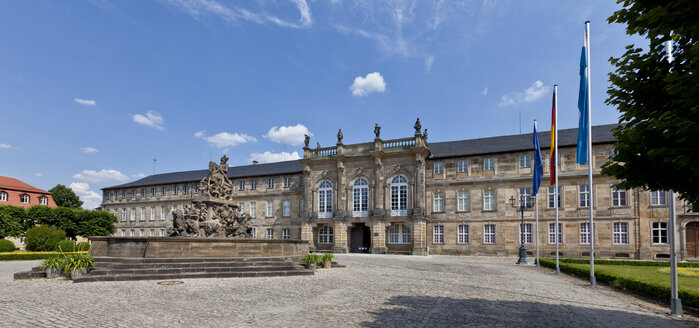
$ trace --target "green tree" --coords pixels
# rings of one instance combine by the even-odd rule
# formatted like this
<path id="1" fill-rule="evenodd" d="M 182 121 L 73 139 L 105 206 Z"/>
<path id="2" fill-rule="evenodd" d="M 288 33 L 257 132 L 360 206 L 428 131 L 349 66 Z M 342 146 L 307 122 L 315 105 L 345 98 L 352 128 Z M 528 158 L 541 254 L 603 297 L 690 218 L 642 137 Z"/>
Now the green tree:
<path id="1" fill-rule="evenodd" d="M 46 225 L 40 225 L 29 229 L 26 233 L 25 243 L 27 251 L 53 251 L 60 240 L 65 240 L 65 232 L 55 227 Z"/>
<path id="2" fill-rule="evenodd" d="M 603 167 L 603 173 L 620 179 L 619 187 L 626 188 L 637 187 L 654 190 L 674 190 L 680 197 L 693 205 L 695 212 L 699 210 L 699 129 L 699 46 L 697 39 L 699 35 L 699 6 L 695 0 L 658 1 L 640 0 L 619 0 L 623 7 L 608 18 L 608 22 L 625 24 L 627 34 L 640 36 L 648 39 L 648 46 L 638 47 L 632 44 L 626 47 L 626 52 L 619 58 L 609 58 L 616 71 L 609 74 L 611 84 L 607 91 L 609 97 L 605 102 L 617 108 L 621 114 L 619 121 L 621 125 L 614 130 L 617 140 L 614 153 Z M 674 61 L 670 64 L 667 60 L 664 43 L 671 38 L 674 40 Z"/>
<path id="3" fill-rule="evenodd" d="M 25 231 L 24 227 L 24 223 L 25 217 L 24 209 L 20 207 L 10 206 L 0 206 L 0 239 L 7 237 L 18 237 L 22 235 Z"/>
<path id="4" fill-rule="evenodd" d="M 105 236 L 112 235 L 115 231 L 115 225 L 117 222 L 116 216 L 106 211 L 100 211 L 94 210 L 90 211 L 84 210 L 80 212 L 80 222 L 77 228 L 77 234 L 84 237 L 95 236 Z"/>
<path id="5" fill-rule="evenodd" d="M 83 203 L 79 198 L 74 192 L 73 190 L 61 184 L 59 184 L 48 191 L 53 195 L 52 196 L 57 206 L 62 207 L 76 208 L 80 209 Z"/>

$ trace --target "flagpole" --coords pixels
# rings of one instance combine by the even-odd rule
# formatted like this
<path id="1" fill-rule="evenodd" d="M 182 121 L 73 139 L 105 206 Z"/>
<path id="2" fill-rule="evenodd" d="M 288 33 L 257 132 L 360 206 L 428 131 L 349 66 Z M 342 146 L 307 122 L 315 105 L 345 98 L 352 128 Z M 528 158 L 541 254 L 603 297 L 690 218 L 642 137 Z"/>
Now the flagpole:
<path id="1" fill-rule="evenodd" d="M 594 198 L 593 193 L 595 189 L 593 185 L 592 174 L 593 159 L 592 152 L 592 138 L 591 129 L 592 125 L 591 116 L 591 95 L 590 52 L 589 29 L 590 21 L 585 21 L 585 42 L 587 62 L 587 80 L 587 104 L 588 108 L 587 113 L 587 128 L 588 172 L 589 207 L 589 215 L 590 267 L 590 286 L 596 286 L 596 280 L 594 268 L 594 222 L 593 218 L 594 204 Z"/>
<path id="2" fill-rule="evenodd" d="M 669 196 L 670 200 L 669 203 L 670 209 L 669 226 L 670 224 L 669 233 L 670 250 L 671 288 L 671 314 L 676 315 L 682 315 L 683 312 L 681 300 L 678 296 L 677 266 L 675 231 L 676 214 L 675 209 L 675 198 L 673 189 L 669 189 Z M 669 63 L 672 63 L 673 59 L 672 52 L 672 40 L 666 42 L 666 49 Z"/>
<path id="3" fill-rule="evenodd" d="M 558 125 L 557 123 L 558 119 L 557 92 L 558 86 L 557 83 L 554 87 L 554 100 L 555 122 L 554 126 L 555 130 L 555 149 L 555 167 L 554 165 L 555 183 L 554 192 L 556 196 L 554 199 L 555 205 L 555 233 L 554 240 L 555 238 L 556 258 L 556 274 L 560 274 L 559 261 L 559 201 L 560 195 L 558 183 L 559 178 L 558 175 L 559 155 L 558 150 Z"/>

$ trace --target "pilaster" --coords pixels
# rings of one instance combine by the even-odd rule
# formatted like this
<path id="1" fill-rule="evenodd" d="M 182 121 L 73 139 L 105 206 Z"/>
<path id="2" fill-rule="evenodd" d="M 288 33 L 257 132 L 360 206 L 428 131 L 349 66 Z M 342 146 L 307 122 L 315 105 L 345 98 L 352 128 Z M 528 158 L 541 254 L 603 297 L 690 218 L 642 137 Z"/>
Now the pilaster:
<path id="1" fill-rule="evenodd" d="M 381 220 L 373 220 L 371 227 L 371 253 L 376 254 L 387 254 L 386 240 L 385 235 L 386 223 Z"/>
<path id="2" fill-rule="evenodd" d="M 334 224 L 334 245 L 333 252 L 338 253 L 347 253 L 349 250 L 348 244 L 347 227 L 345 223 L 337 219 Z"/>
<path id="3" fill-rule="evenodd" d="M 418 218 L 413 221 L 412 230 L 412 238 L 413 242 L 412 255 L 427 255 L 426 226 L 426 220 L 423 218 Z"/>

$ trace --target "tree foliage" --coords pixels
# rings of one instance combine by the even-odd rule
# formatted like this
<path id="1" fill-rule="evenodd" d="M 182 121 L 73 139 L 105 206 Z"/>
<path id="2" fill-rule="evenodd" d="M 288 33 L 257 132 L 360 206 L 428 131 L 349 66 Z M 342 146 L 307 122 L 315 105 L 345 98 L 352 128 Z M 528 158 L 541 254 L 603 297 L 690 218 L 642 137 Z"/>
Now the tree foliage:
<path id="1" fill-rule="evenodd" d="M 9 237 L 20 237 L 26 230 L 26 226 L 25 222 L 26 218 L 26 214 L 23 208 L 19 207 L 9 206 L 0 206 L 0 238 Z"/>
<path id="2" fill-rule="evenodd" d="M 53 226 L 45 225 L 40 225 L 30 229 L 26 232 L 25 243 L 27 251 L 53 251 L 58 243 L 63 240 L 65 240 L 66 235 L 64 231 Z"/>
<path id="3" fill-rule="evenodd" d="M 616 71 L 609 74 L 611 84 L 607 91 L 609 97 L 605 103 L 616 107 L 621 113 L 619 121 L 621 125 L 613 131 L 617 139 L 614 153 L 601 172 L 620 179 L 619 187 L 626 188 L 638 187 L 654 190 L 674 190 L 680 197 L 693 205 L 695 211 L 699 210 L 699 121 L 699 45 L 696 40 L 699 35 L 699 4 L 693 0 L 661 1 L 635 0 L 618 0 L 624 6 L 607 19 L 611 23 L 627 24 L 626 34 L 644 36 L 649 42 L 647 47 L 626 46 L 626 52 L 619 58 L 609 58 Z M 674 62 L 668 63 L 664 42 L 673 38 Z"/>
<path id="4" fill-rule="evenodd" d="M 49 190 L 57 206 L 62 207 L 74 208 L 81 209 L 83 202 L 79 198 L 74 192 L 73 190 L 60 183 L 53 188 Z"/>
<path id="5" fill-rule="evenodd" d="M 62 207 L 55 208 L 39 205 L 25 210 L 24 208 L 11 206 L 0 206 L 0 237 L 11 236 L 20 237 L 24 232 L 38 224 L 54 226 L 64 231 L 67 237 L 72 238 L 79 236 L 89 237 L 90 236 L 104 236 L 113 234 L 115 230 L 115 225 L 117 218 L 112 214 L 106 211 L 86 210 Z"/>

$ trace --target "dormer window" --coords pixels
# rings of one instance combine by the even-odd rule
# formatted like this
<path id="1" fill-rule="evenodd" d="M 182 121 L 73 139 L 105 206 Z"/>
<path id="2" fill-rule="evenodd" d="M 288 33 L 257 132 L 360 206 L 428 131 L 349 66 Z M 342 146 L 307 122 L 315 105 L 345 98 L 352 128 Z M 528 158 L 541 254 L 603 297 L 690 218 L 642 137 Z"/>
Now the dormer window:
<path id="1" fill-rule="evenodd" d="M 30 197 L 28 196 L 30 195 L 24 194 L 22 195 L 21 196 L 21 203 L 29 203 Z"/>
<path id="2" fill-rule="evenodd" d="M 48 205 L 48 198 L 49 197 L 43 196 L 39 198 L 40 202 L 40 205 Z"/>
<path id="3" fill-rule="evenodd" d="M 6 192 L 2 191 L 0 191 L 0 201 L 7 201 L 8 194 Z"/>

